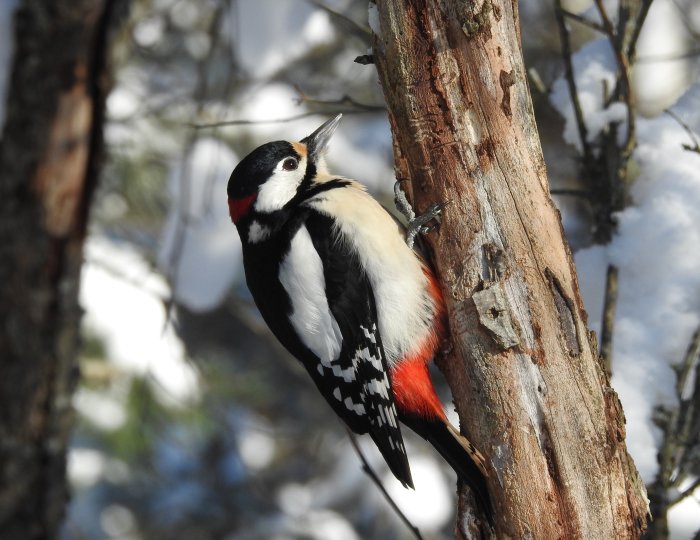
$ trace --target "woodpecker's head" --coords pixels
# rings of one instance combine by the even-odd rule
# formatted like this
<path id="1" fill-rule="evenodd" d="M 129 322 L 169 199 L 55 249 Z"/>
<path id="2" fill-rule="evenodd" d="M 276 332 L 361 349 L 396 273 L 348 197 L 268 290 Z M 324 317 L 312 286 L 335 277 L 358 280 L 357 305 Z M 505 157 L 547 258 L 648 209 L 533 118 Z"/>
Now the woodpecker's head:
<path id="1" fill-rule="evenodd" d="M 319 177 L 327 174 L 324 156 L 327 145 L 338 125 L 342 115 L 340 114 L 326 122 L 310 135 L 298 142 L 276 141 L 265 144 L 255 149 L 236 166 L 229 180 L 227 190 L 231 219 L 237 226 L 253 213 L 269 214 L 282 209 L 295 197 L 304 193 Z"/>

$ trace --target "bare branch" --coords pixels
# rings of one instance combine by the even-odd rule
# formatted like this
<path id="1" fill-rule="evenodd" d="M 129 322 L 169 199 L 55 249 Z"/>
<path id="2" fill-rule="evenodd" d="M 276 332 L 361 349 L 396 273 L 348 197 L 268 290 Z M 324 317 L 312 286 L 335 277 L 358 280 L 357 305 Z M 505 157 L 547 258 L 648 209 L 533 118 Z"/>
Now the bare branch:
<path id="1" fill-rule="evenodd" d="M 550 195 L 558 195 L 571 196 L 585 198 L 590 198 L 590 191 L 586 190 L 579 189 L 559 188 L 550 189 Z"/>
<path id="2" fill-rule="evenodd" d="M 357 114 L 376 112 L 375 110 L 371 109 L 364 110 L 340 108 L 321 112 L 315 111 L 310 111 L 287 117 L 271 119 L 257 120 L 244 119 L 223 121 L 210 123 L 192 123 L 187 125 L 196 129 L 212 129 L 221 127 L 247 125 L 260 125 L 288 123 L 312 116 L 344 114 L 344 115 Z"/>
<path id="3" fill-rule="evenodd" d="M 311 4 L 327 13 L 334 19 L 344 26 L 348 28 L 350 32 L 362 39 L 368 43 L 370 42 L 372 35 L 370 28 L 363 26 L 348 16 L 342 13 L 322 2 L 318 0 L 306 0 Z"/>
<path id="4" fill-rule="evenodd" d="M 691 370 L 700 350 L 700 326 L 694 333 L 689 344 L 682 362 L 678 368 L 678 375 L 676 387 L 676 391 L 679 401 L 683 399 L 684 392 Z"/>
<path id="5" fill-rule="evenodd" d="M 614 54 L 619 71 L 619 77 L 616 90 L 613 95 L 613 99 L 620 97 L 625 99 L 627 106 L 627 134 L 624 146 L 622 150 L 622 157 L 624 163 L 631 155 L 636 143 L 635 132 L 636 128 L 635 105 L 635 101 L 631 83 L 631 78 L 630 59 L 624 50 L 624 39 L 616 33 L 606 8 L 602 0 L 594 0 L 602 21 L 604 28 Z"/>
<path id="6" fill-rule="evenodd" d="M 195 129 L 191 129 L 187 135 L 181 157 L 177 180 L 178 186 L 178 218 L 175 225 L 173 247 L 167 262 L 167 268 L 171 289 L 171 296 L 166 305 L 166 316 L 164 324 L 164 330 L 170 322 L 175 304 L 181 260 L 184 250 L 185 241 L 190 218 L 188 208 L 190 201 L 190 157 L 198 136 Z M 197 113 L 201 115 L 208 90 L 207 66 L 213 57 L 219 37 L 218 26 L 225 5 L 220 4 L 216 9 L 211 19 L 208 32 L 212 40 L 208 55 L 196 63 L 197 83 L 194 89 L 193 98 L 197 105 Z"/>
<path id="7" fill-rule="evenodd" d="M 627 50 L 627 56 L 631 64 L 635 62 L 636 58 L 636 45 L 653 0 L 641 0 L 641 5 L 629 43 Z"/>
<path id="8" fill-rule="evenodd" d="M 669 508 L 677 504 L 689 496 L 693 495 L 696 490 L 700 487 L 700 477 L 693 482 L 691 484 L 688 488 L 682 491 L 673 501 L 669 502 Z"/>
<path id="9" fill-rule="evenodd" d="M 684 144 L 683 148 L 689 151 L 700 153 L 700 142 L 692 129 L 674 112 L 670 109 L 666 109 L 664 112 L 673 118 L 686 132 L 692 141 L 693 145 Z"/>
<path id="10" fill-rule="evenodd" d="M 600 24 L 585 17 L 581 15 L 574 13 L 562 8 L 561 11 L 564 16 L 581 24 L 601 33 L 605 33 L 604 27 Z"/>
<path id="11" fill-rule="evenodd" d="M 700 372 L 700 365 L 697 365 L 696 360 L 700 351 L 700 327 L 698 327 L 691 339 L 682 362 L 673 368 L 677 375 L 676 392 L 679 404 L 673 415 L 672 435 L 674 447 L 674 468 L 671 472 L 670 485 L 678 487 L 687 476 L 693 465 L 694 446 L 699 445 L 698 437 L 700 430 L 700 424 L 698 424 L 698 414 L 700 414 L 700 381 L 696 380 Z M 694 364 L 695 366 L 695 388 L 689 389 L 689 383 Z"/>
<path id="12" fill-rule="evenodd" d="M 659 470 L 656 479 L 649 490 L 652 512 L 656 517 L 650 528 L 650 538 L 668 537 L 668 524 L 667 513 L 669 508 L 694 492 L 698 485 L 692 485 L 671 501 L 669 495 L 669 489 L 680 484 L 686 477 L 691 467 L 693 451 L 691 441 L 695 440 L 697 445 L 697 429 L 698 407 L 700 407 L 700 365 L 697 360 L 700 349 L 700 327 L 698 327 L 691 338 L 682 361 L 673 368 L 676 374 L 676 385 L 675 389 L 679 405 L 669 411 L 661 410 L 663 415 L 660 426 L 663 430 L 664 438 L 658 453 Z M 690 396 L 683 397 L 688 393 L 686 387 L 695 364 L 695 388 Z"/>
<path id="13" fill-rule="evenodd" d="M 693 58 L 700 56 L 700 48 L 695 48 L 683 53 L 664 54 L 643 56 L 637 59 L 637 63 L 669 62 Z"/>
<path id="14" fill-rule="evenodd" d="M 424 540 L 418 528 L 414 526 L 401 510 L 400 510 L 395 502 L 388 493 L 379 478 L 369 464 L 360 447 L 354 434 L 350 430 L 346 428 L 351 444 L 361 460 L 363 470 L 377 486 L 385 498 L 392 508 L 404 523 L 413 533 L 417 540 Z"/>
<path id="15" fill-rule="evenodd" d="M 146 286 L 144 280 L 148 276 L 140 275 L 129 275 L 120 268 L 112 264 L 105 259 L 92 256 L 86 255 L 83 261 L 98 268 L 113 277 L 153 297 L 166 305 L 170 298 L 158 292 L 155 288 Z M 156 268 L 151 268 L 151 271 L 156 272 Z"/>
<path id="16" fill-rule="evenodd" d="M 612 355 L 613 333 L 618 292 L 618 268 L 613 265 L 608 265 L 606 280 L 606 285 L 601 336 L 601 346 L 600 355 L 606 370 L 608 376 L 612 376 Z"/>
<path id="17" fill-rule="evenodd" d="M 579 99 L 573 66 L 572 57 L 572 53 L 568 30 L 566 26 L 561 0 L 555 0 L 555 15 L 559 29 L 562 57 L 565 67 L 565 76 L 569 90 L 570 97 L 574 111 L 583 153 L 583 158 L 586 163 L 590 162 L 593 156 L 590 145 L 587 139 L 588 133 Z"/>
<path id="18" fill-rule="evenodd" d="M 294 87 L 298 94 L 297 103 L 299 105 L 303 103 L 314 105 L 340 107 L 348 107 L 357 109 L 363 112 L 374 112 L 385 111 L 386 107 L 383 105 L 379 105 L 365 104 L 357 101 L 353 98 L 346 94 L 335 100 L 323 100 L 309 96 L 302 90 L 300 86 L 296 85 Z"/>
<path id="19" fill-rule="evenodd" d="M 367 55 L 361 55 L 357 56 L 354 60 L 354 62 L 363 65 L 367 65 L 374 64 L 374 56 L 370 54 L 365 54 Z"/>

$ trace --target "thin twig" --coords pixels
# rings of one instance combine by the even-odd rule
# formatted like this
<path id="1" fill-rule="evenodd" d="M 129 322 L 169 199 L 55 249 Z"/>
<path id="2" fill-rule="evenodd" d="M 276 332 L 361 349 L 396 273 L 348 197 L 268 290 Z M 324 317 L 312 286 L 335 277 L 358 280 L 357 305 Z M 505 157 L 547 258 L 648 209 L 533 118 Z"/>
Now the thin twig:
<path id="1" fill-rule="evenodd" d="M 607 269 L 605 294 L 601 335 L 601 349 L 600 354 L 608 376 L 612 377 L 612 355 L 613 333 L 618 292 L 618 268 L 610 263 Z"/>
<path id="2" fill-rule="evenodd" d="M 688 488 L 684 490 L 675 498 L 668 504 L 669 508 L 677 504 L 689 496 L 693 495 L 693 494 L 700 486 L 700 477 L 693 482 L 691 484 Z"/>
<path id="3" fill-rule="evenodd" d="M 683 148 L 689 151 L 700 153 L 700 142 L 692 129 L 674 112 L 670 109 L 666 109 L 664 112 L 673 118 L 686 132 L 692 141 L 693 145 L 683 144 Z"/>
<path id="4" fill-rule="evenodd" d="M 562 195 L 578 197 L 586 198 L 590 197 L 590 192 L 587 190 L 578 189 L 562 188 L 555 188 L 550 190 L 550 195 Z"/>
<path id="5" fill-rule="evenodd" d="M 623 163 L 630 157 L 636 143 L 635 134 L 636 130 L 635 101 L 631 83 L 630 65 L 629 58 L 624 50 L 624 39 L 616 33 L 606 8 L 602 0 L 594 0 L 603 24 L 604 28 L 612 49 L 620 72 L 618 82 L 618 87 L 613 97 L 624 97 L 627 105 L 627 136 L 622 151 Z M 621 92 L 619 91 L 621 83 Z"/>
<path id="6" fill-rule="evenodd" d="M 572 53 L 568 30 L 566 26 L 561 0 L 555 0 L 555 16 L 558 25 L 560 37 L 562 57 L 565 65 L 565 77 L 568 85 L 570 97 L 574 111 L 583 153 L 583 158 L 585 163 L 590 163 L 593 155 L 587 138 L 587 130 L 578 94 L 575 78 L 572 59 Z"/>
<path id="7" fill-rule="evenodd" d="M 691 370 L 700 350 L 700 326 L 694 333 L 688 346 L 682 362 L 677 369 L 678 376 L 676 386 L 676 391 L 679 401 L 682 401 L 685 389 Z"/>
<path id="8" fill-rule="evenodd" d="M 318 0 L 306 0 L 311 4 L 320 9 L 328 13 L 333 18 L 337 20 L 349 29 L 351 32 L 369 43 L 372 38 L 372 33 L 370 28 L 362 25 L 348 16 L 338 11 L 324 3 Z"/>
<path id="9" fill-rule="evenodd" d="M 692 493 L 697 486 L 688 488 L 671 501 L 669 495 L 670 488 L 677 486 L 686 478 L 692 465 L 694 453 L 691 440 L 697 446 L 697 425 L 693 421 L 698 415 L 697 409 L 700 404 L 700 365 L 696 360 L 700 351 L 700 325 L 694 332 L 681 363 L 672 367 L 677 377 L 675 389 L 679 405 L 671 410 L 662 410 L 663 414 L 662 420 L 663 440 L 658 453 L 659 468 L 655 482 L 648 488 L 652 510 L 656 518 L 650 529 L 652 538 L 658 537 L 653 534 L 658 531 L 667 535 L 667 513 L 669 508 Z M 695 364 L 695 386 L 693 394 L 683 399 L 693 366 Z"/>
<path id="10" fill-rule="evenodd" d="M 229 126 L 250 125 L 262 125 L 288 123 L 312 116 L 327 115 L 335 115 L 341 113 L 346 115 L 353 114 L 362 114 L 376 111 L 370 110 L 346 109 L 339 109 L 320 112 L 311 111 L 288 117 L 271 119 L 257 120 L 244 119 L 223 121 L 211 123 L 189 123 L 185 125 L 197 129 L 209 129 Z"/>
<path id="11" fill-rule="evenodd" d="M 304 103 L 313 105 L 339 107 L 338 106 L 355 108 L 361 111 L 374 112 L 385 111 L 386 107 L 383 105 L 379 105 L 367 104 L 359 102 L 350 96 L 346 94 L 335 100 L 325 100 L 311 97 L 302 90 L 300 86 L 294 85 L 295 90 L 298 93 L 297 104 L 300 104 Z"/>
<path id="12" fill-rule="evenodd" d="M 605 33 L 605 30 L 602 25 L 583 16 L 578 14 L 574 13 L 562 8 L 561 11 L 564 16 L 581 24 L 588 27 L 601 33 Z"/>
<path id="13" fill-rule="evenodd" d="M 116 265 L 101 258 L 88 255 L 85 255 L 83 261 L 86 265 L 91 265 L 105 272 L 111 276 L 139 290 L 151 296 L 165 305 L 171 296 L 165 296 L 152 287 L 147 287 L 147 281 L 151 276 L 147 274 L 129 275 Z M 153 267 L 148 269 L 155 274 L 157 272 Z"/>
<path id="14" fill-rule="evenodd" d="M 346 428 L 351 444 L 358 455 L 362 463 L 362 469 L 378 487 L 387 501 L 403 522 L 413 533 L 418 540 L 424 540 L 418 528 L 412 524 L 388 493 L 377 475 L 370 466 L 359 445 L 354 434 L 350 430 Z"/>
<path id="15" fill-rule="evenodd" d="M 527 71 L 528 76 L 533 88 L 542 94 L 545 95 L 549 92 L 538 72 L 535 67 L 530 67 Z"/>
<path id="16" fill-rule="evenodd" d="M 178 188 L 178 201 L 177 210 L 178 216 L 176 220 L 172 248 L 167 261 L 167 269 L 171 290 L 171 296 L 166 305 L 166 314 L 163 331 L 170 324 L 176 301 L 177 291 L 180 274 L 180 266 L 191 218 L 189 209 L 191 188 L 191 155 L 198 138 L 196 130 L 191 128 L 185 139 L 181 156 L 177 180 Z M 220 36 L 218 25 L 225 5 L 221 4 L 216 9 L 209 25 L 209 34 L 212 40 L 208 55 L 196 63 L 197 82 L 193 92 L 193 99 L 197 105 L 197 114 L 201 114 L 209 88 L 207 73 L 207 68 L 214 56 Z"/>
<path id="17" fill-rule="evenodd" d="M 636 58 L 636 48 L 640 34 L 653 0 L 642 0 L 641 5 L 629 43 L 627 50 L 627 56 L 631 64 L 635 62 Z"/>
<path id="18" fill-rule="evenodd" d="M 700 40 L 700 31 L 694 27 L 693 18 L 689 13 L 687 8 L 692 8 L 692 3 L 688 3 L 687 7 L 680 4 L 679 0 L 671 0 L 671 2 L 677 10 L 680 17 L 679 21 L 680 20 L 690 37 L 695 40 Z"/>
<path id="19" fill-rule="evenodd" d="M 675 367 L 677 378 L 676 391 L 679 403 L 677 410 L 674 435 L 676 442 L 675 462 L 676 466 L 672 483 L 673 487 L 678 487 L 683 480 L 687 477 L 695 461 L 693 457 L 696 453 L 695 449 L 700 443 L 700 383 L 700 364 L 697 360 L 700 349 L 700 325 L 694 333 L 688 346 L 683 360 L 680 365 Z M 691 392 L 689 385 L 690 379 L 694 379 L 694 387 Z M 694 377 L 690 376 L 695 365 Z"/>
<path id="20" fill-rule="evenodd" d="M 696 48 L 682 53 L 662 54 L 656 55 L 646 55 L 638 58 L 636 63 L 668 62 L 694 58 L 700 55 L 700 48 Z"/>

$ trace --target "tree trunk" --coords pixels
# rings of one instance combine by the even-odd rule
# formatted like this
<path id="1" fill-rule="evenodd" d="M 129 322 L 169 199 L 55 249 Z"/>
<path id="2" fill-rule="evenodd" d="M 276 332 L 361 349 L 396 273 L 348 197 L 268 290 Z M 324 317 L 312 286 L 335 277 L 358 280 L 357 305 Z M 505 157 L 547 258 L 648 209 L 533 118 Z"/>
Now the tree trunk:
<path id="1" fill-rule="evenodd" d="M 497 537 L 551 539 L 602 539 L 637 538 L 645 528 L 648 510 L 644 486 L 626 449 L 624 419 L 619 401 L 598 358 L 595 336 L 589 331 L 570 252 L 563 235 L 560 217 L 551 200 L 520 49 L 516 2 L 443 0 L 385 0 L 378 3 L 380 34 L 375 36 L 374 55 L 388 106 L 393 135 L 397 178 L 402 180 L 419 212 L 435 201 L 449 201 L 438 232 L 428 235 L 448 308 L 453 347 L 440 364 L 452 389 L 463 429 L 492 464 L 489 485 L 496 512 Z M 467 493 L 461 492 L 456 537 L 468 538 L 487 533 L 483 518 L 477 522 Z"/>
<path id="2" fill-rule="evenodd" d="M 115 0 L 23 0 L 16 10 L 14 22 L 14 59 L 8 82 L 7 113 L 0 143 L 0 291 L 0 471 L 0 539 L 23 540 L 54 538 L 60 526 L 68 497 L 65 476 L 66 452 L 73 417 L 71 399 L 77 376 L 76 363 L 80 310 L 77 295 L 88 208 L 97 178 L 106 83 L 105 78 L 106 35 Z"/>

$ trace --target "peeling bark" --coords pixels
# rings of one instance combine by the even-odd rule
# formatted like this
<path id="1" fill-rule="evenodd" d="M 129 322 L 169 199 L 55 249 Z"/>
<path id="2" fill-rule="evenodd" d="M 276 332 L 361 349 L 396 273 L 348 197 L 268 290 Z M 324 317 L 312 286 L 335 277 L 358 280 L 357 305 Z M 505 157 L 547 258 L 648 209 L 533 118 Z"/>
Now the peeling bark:
<path id="1" fill-rule="evenodd" d="M 76 358 L 80 312 L 77 300 L 80 267 L 90 199 L 96 182 L 102 139 L 102 119 L 107 82 L 104 77 L 107 33 L 117 0 L 26 0 L 19 5 L 15 17 L 15 50 L 8 91 L 7 115 L 0 144 L 0 303 L 3 307 L 0 330 L 0 538 L 28 540 L 56 537 L 69 499 L 65 479 L 66 452 L 73 416 L 71 400 L 77 376 Z"/>
<path id="2" fill-rule="evenodd" d="M 397 178 L 403 182 L 418 212 L 435 202 L 448 201 L 439 230 L 428 237 L 447 304 L 454 349 L 440 364 L 451 386 L 464 432 L 489 458 L 493 471 L 489 485 L 497 515 L 498 538 L 638 538 L 646 526 L 648 507 L 644 487 L 626 450 L 623 412 L 599 360 L 594 340 L 589 332 L 570 251 L 564 238 L 559 215 L 551 200 L 520 49 L 516 2 L 445 0 L 441 2 L 388 0 L 378 3 L 381 35 L 375 36 L 374 55 L 387 102 L 393 135 Z M 484 520 L 471 519 L 474 511 L 462 491 L 456 537 L 467 538 L 490 534 Z"/>

